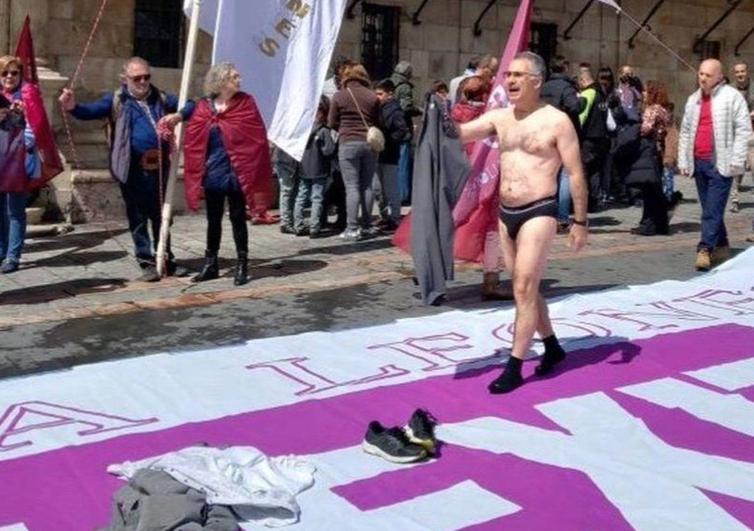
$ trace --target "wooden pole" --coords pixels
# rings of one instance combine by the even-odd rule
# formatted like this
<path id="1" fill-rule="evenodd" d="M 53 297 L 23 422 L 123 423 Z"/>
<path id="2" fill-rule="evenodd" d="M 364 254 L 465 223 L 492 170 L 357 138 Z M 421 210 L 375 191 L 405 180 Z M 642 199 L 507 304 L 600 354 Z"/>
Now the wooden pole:
<path id="1" fill-rule="evenodd" d="M 166 263 L 166 249 L 169 236 L 175 187 L 180 157 L 183 145 L 183 123 L 181 122 L 175 127 L 176 146 L 171 158 L 170 169 L 165 191 L 165 200 L 162 210 L 162 221 L 156 259 L 157 270 L 160 276 L 164 276 Z M 202 0 L 193 0 L 188 37 L 183 68 L 181 85 L 179 95 L 178 110 L 182 109 L 187 100 L 190 85 L 192 78 L 199 27 L 199 17 Z"/>

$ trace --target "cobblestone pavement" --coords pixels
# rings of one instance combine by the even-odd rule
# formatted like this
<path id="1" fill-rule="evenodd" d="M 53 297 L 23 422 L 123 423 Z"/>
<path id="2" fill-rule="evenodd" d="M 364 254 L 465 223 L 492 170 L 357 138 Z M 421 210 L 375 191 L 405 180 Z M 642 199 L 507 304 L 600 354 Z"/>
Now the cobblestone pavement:
<path id="1" fill-rule="evenodd" d="M 251 227 L 251 283 L 236 289 L 232 284 L 233 244 L 227 219 L 221 252 L 224 277 L 196 285 L 187 278 L 168 278 L 154 284 L 134 281 L 140 273 L 131 255 L 131 240 L 124 223 L 77 225 L 74 232 L 59 236 L 28 239 L 21 271 L 0 278 L 0 377 L 115 357 L 198 348 L 259 337 L 381 323 L 399 318 L 483 305 L 479 298 L 480 269 L 475 265 L 458 264 L 456 281 L 450 283 L 448 305 L 430 309 L 420 304 L 412 280 L 411 258 L 391 246 L 389 236 L 349 244 L 336 237 L 315 240 L 281 234 L 276 226 Z M 670 279 L 685 279 L 694 276 L 693 262 L 699 231 L 699 209 L 691 180 L 680 180 L 678 184 L 686 198 L 675 213 L 670 236 L 642 237 L 628 233 L 641 216 L 638 208 L 614 208 L 590 216 L 590 245 L 577 256 L 568 249 L 566 236 L 557 237 L 545 282 L 547 296 Z M 198 270 L 203 261 L 205 220 L 202 215 L 177 217 L 173 229 L 173 250 L 179 261 Z M 734 253 L 746 247 L 745 237 L 750 234 L 754 200 L 748 194 L 739 213 L 726 215 Z"/>

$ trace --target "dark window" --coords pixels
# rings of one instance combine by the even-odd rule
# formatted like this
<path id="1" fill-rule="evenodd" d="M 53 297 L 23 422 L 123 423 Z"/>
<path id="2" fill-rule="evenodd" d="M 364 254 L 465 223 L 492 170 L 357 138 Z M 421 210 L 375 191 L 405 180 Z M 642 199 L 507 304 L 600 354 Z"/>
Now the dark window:
<path id="1" fill-rule="evenodd" d="M 362 6 L 363 18 L 362 62 L 373 80 L 379 80 L 390 76 L 398 59 L 399 39 L 398 41 L 400 8 L 396 7 L 364 3 Z"/>
<path id="2" fill-rule="evenodd" d="M 134 55 L 142 57 L 157 67 L 179 68 L 182 62 L 182 54 L 184 42 L 185 18 L 182 11 L 182 0 L 135 0 Z"/>
<path id="3" fill-rule="evenodd" d="M 550 65 L 550 59 L 556 55 L 557 41 L 557 25 L 549 23 L 539 23 L 533 22 L 531 25 L 529 49 L 541 56 L 544 60 L 546 65 Z"/>
<path id="4" fill-rule="evenodd" d="M 708 58 L 720 59 L 721 47 L 720 41 L 714 41 L 706 40 L 699 43 L 699 52 L 701 60 L 710 59 Z"/>

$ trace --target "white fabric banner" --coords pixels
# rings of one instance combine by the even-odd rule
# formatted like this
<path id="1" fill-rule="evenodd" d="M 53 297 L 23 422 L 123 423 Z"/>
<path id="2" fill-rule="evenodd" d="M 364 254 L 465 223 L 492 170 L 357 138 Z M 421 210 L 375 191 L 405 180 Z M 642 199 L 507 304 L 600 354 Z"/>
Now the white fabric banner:
<path id="1" fill-rule="evenodd" d="M 621 9 L 621 7 L 613 0 L 597 0 L 603 3 L 620 11 Z"/>
<path id="2" fill-rule="evenodd" d="M 343 16 L 346 0 L 202 0 L 200 7 L 200 28 L 214 36 L 213 63 L 226 62 L 234 63 L 242 75 L 242 89 L 254 97 L 266 124 L 270 141 L 298 160 L 302 158 Z M 184 0 L 184 12 L 190 16 L 194 0 Z"/>

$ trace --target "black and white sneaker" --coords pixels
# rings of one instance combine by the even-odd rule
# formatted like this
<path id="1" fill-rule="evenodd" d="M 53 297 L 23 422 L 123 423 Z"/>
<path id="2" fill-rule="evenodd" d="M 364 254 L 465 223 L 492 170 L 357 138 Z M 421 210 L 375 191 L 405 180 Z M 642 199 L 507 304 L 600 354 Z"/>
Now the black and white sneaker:
<path id="1" fill-rule="evenodd" d="M 390 428 L 386 428 L 376 421 L 372 421 L 369 425 L 364 439 L 362 443 L 362 449 L 369 454 L 381 457 L 386 460 L 395 463 L 409 463 L 421 460 L 425 458 L 427 454 L 425 449 L 421 446 L 410 442 L 403 430 L 397 427 Z"/>
<path id="2" fill-rule="evenodd" d="M 413 414 L 404 430 L 409 441 L 413 443 L 421 446 L 426 450 L 429 455 L 435 455 L 437 447 L 437 442 L 434 431 L 438 421 L 427 411 L 423 409 L 417 409 Z"/>

